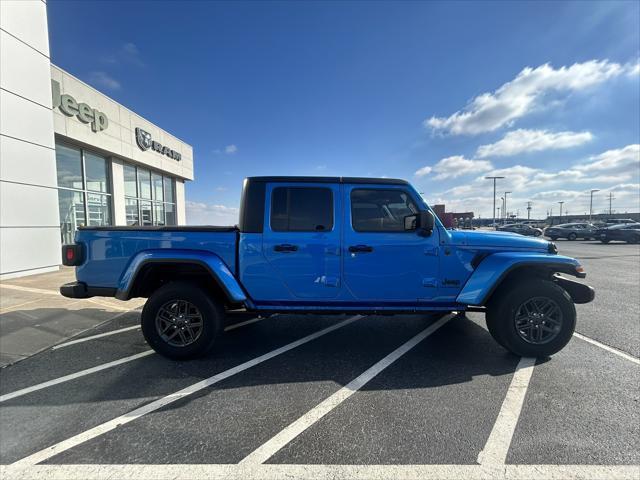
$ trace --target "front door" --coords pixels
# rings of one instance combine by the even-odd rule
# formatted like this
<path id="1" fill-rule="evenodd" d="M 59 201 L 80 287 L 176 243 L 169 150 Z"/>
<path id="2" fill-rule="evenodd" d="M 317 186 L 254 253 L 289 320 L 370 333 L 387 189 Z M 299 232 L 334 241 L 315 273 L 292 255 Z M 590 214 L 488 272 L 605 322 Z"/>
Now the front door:
<path id="1" fill-rule="evenodd" d="M 403 185 L 344 185 L 345 220 L 343 249 L 345 286 L 357 300 L 396 303 L 404 302 L 413 303 L 434 298 L 437 293 L 438 253 L 438 231 L 436 227 L 429 237 L 420 236 L 416 231 L 404 231 L 404 217 L 417 213 L 422 202 L 415 197 L 416 193 Z"/>
<path id="2" fill-rule="evenodd" d="M 339 212 L 340 184 L 306 183 L 278 183 L 267 185 L 266 196 L 265 221 L 263 240 L 263 252 L 273 271 L 285 287 L 281 292 L 289 292 L 281 298 L 270 299 L 280 301 L 305 299 L 314 300 L 331 299 L 337 296 L 341 289 L 340 262 L 340 235 L 341 225 Z"/>

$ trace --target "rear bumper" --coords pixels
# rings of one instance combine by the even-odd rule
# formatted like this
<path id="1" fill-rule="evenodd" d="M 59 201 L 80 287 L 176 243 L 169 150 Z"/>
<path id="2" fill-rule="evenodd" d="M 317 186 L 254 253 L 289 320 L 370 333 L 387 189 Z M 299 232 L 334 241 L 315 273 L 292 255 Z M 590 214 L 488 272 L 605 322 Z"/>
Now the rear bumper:
<path id="1" fill-rule="evenodd" d="M 574 303 L 579 304 L 589 303 L 595 299 L 595 290 L 591 286 L 585 285 L 558 275 L 556 275 L 555 279 L 558 284 L 569 293 Z"/>
<path id="2" fill-rule="evenodd" d="M 116 292 L 116 288 L 104 287 L 89 287 L 83 282 L 72 282 L 62 285 L 60 288 L 60 294 L 68 298 L 88 298 L 96 296 L 110 297 L 114 297 Z"/>

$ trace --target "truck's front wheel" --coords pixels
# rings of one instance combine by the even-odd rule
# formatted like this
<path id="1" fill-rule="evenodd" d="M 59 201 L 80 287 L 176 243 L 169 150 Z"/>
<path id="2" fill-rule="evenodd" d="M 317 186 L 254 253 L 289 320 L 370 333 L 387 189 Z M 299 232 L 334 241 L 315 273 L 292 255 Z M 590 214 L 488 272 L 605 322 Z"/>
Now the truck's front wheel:
<path id="1" fill-rule="evenodd" d="M 488 306 L 487 317 L 490 332 L 499 343 L 516 355 L 532 357 L 547 357 L 561 350 L 570 340 L 575 329 L 576 317 L 575 307 L 568 293 L 552 281 L 539 279 L 524 282 L 504 292 Z"/>
<path id="2" fill-rule="evenodd" d="M 207 292 L 196 285 L 182 282 L 176 282 L 164 285 L 151 295 L 144 306 L 141 317 L 141 327 L 145 339 L 154 350 L 164 356 L 174 359 L 188 359 L 197 357 L 207 353 L 222 330 L 224 312 L 221 306 L 214 301 Z"/>

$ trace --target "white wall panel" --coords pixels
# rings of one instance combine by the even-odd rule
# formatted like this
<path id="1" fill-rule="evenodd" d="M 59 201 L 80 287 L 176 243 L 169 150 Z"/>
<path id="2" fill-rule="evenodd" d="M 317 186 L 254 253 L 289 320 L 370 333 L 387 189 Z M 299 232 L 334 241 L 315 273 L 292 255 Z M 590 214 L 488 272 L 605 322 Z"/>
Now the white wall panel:
<path id="1" fill-rule="evenodd" d="M 59 211 L 57 189 L 0 181 L 0 226 L 5 227 L 14 227 L 18 226 L 33 227 L 59 227 Z"/>
<path id="2" fill-rule="evenodd" d="M 13 182 L 24 183 L 57 188 L 55 154 L 54 150 L 46 147 L 25 142 L 8 137 L 2 136 L 0 140 L 0 179 Z"/>
<path id="3" fill-rule="evenodd" d="M 113 211 L 114 225 L 126 225 L 126 219 L 124 183 L 124 176 L 123 163 L 117 159 L 112 159 L 112 183 L 113 189 L 112 193 L 114 213 Z"/>
<path id="4" fill-rule="evenodd" d="M 0 252 L 0 274 L 4 274 L 29 270 L 58 265 L 61 263 L 61 253 L 60 232 L 59 228 L 14 228 L 0 227 L 0 238 L 2 245 Z"/>
<path id="5" fill-rule="evenodd" d="M 42 80 L 47 78 L 50 72 L 50 62 L 47 57 L 36 52 L 31 48 L 14 37 L 0 30 L 0 72 L 0 87 L 44 106 L 51 107 L 51 94 L 50 83 Z"/>
<path id="6" fill-rule="evenodd" d="M 175 184 L 176 194 L 176 220 L 178 225 L 186 225 L 186 216 L 185 193 L 185 185 L 184 181 L 176 180 Z"/>
<path id="7" fill-rule="evenodd" d="M 0 90 L 0 134 L 7 135 L 22 140 L 53 148 L 54 147 L 53 124 L 53 119 L 51 110 L 40 105 L 36 104 L 4 90 Z"/>
<path id="8" fill-rule="evenodd" d="M 6 31 L 32 47 L 49 58 L 49 48 L 46 4 L 39 0 L 0 0 L 0 28 Z"/>

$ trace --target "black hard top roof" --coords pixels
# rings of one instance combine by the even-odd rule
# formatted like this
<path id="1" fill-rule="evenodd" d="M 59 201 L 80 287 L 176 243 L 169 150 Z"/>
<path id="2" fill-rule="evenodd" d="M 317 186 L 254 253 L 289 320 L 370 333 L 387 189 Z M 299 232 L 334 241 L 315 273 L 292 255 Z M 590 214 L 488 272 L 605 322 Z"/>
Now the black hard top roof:
<path id="1" fill-rule="evenodd" d="M 378 184 L 401 185 L 406 185 L 410 182 L 401 179 L 381 178 L 351 177 L 325 177 L 303 176 L 258 176 L 256 177 L 247 177 L 247 180 L 254 182 L 292 182 L 315 183 L 333 183 L 356 184 Z"/>

